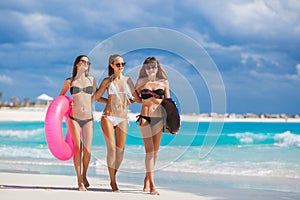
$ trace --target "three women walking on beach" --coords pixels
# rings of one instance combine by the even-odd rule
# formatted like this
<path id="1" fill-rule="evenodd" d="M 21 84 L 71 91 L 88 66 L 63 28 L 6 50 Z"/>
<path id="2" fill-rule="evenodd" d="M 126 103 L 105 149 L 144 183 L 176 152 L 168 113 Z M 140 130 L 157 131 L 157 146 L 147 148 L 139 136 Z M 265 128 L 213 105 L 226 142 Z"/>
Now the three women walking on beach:
<path id="1" fill-rule="evenodd" d="M 92 101 L 98 101 L 106 104 L 101 119 L 101 126 L 107 149 L 107 166 L 110 178 L 110 185 L 114 193 L 119 191 L 116 179 L 116 175 L 123 159 L 128 125 L 127 107 L 134 102 L 142 103 L 140 114 L 137 119 L 143 139 L 145 151 L 145 164 L 146 174 L 145 174 L 143 191 L 148 192 L 153 195 L 159 195 L 154 182 L 154 170 L 158 155 L 162 135 L 164 119 L 163 118 L 164 111 L 161 105 L 162 99 L 170 97 L 169 84 L 166 73 L 160 65 L 159 61 L 154 57 L 148 57 L 144 62 L 141 69 L 135 86 L 130 78 L 122 74 L 126 63 L 120 55 L 115 54 L 109 57 L 108 66 L 108 77 L 103 79 L 98 89 L 94 77 L 88 75 L 90 64 L 88 57 L 84 55 L 78 56 L 75 61 L 71 78 L 67 78 L 59 95 L 65 95 L 69 89 L 72 96 L 72 108 L 67 122 L 74 146 L 74 155 L 73 160 L 78 182 L 78 189 L 85 192 L 89 184 L 86 176 L 91 156 L 91 150 L 94 128 L 94 124 L 92 110 Z M 107 91 L 107 98 L 102 97 Z"/>
<path id="2" fill-rule="evenodd" d="M 69 117 L 67 121 L 68 126 L 74 146 L 74 154 L 73 158 L 74 166 L 77 177 L 78 185 L 78 189 L 81 191 L 86 191 L 86 188 L 89 187 L 89 183 L 87 179 L 87 171 L 89 166 L 91 155 L 91 150 L 94 128 L 94 124 L 92 110 L 92 104 L 91 97 L 96 90 L 97 85 L 94 77 L 89 75 L 90 64 L 89 59 L 86 55 L 80 55 L 75 59 L 72 73 L 72 77 L 66 79 L 59 95 L 65 95 L 69 89 L 72 96 L 72 108 L 69 114 Z"/>

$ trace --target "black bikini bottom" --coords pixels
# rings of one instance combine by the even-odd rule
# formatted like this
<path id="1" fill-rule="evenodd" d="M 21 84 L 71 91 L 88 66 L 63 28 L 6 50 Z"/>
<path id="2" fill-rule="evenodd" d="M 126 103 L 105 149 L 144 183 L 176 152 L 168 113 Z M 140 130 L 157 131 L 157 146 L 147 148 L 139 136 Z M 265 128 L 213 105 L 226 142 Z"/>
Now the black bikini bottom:
<path id="1" fill-rule="evenodd" d="M 162 120 L 162 117 L 152 117 L 140 115 L 137 115 L 137 117 L 138 117 L 136 122 L 138 122 L 140 126 L 140 121 L 142 117 L 144 119 L 152 126 L 156 124 Z"/>
<path id="2" fill-rule="evenodd" d="M 88 122 L 93 120 L 93 118 L 83 120 L 75 118 L 70 115 L 69 114 L 69 118 L 75 121 L 79 124 L 81 128 L 87 123 L 88 123 Z"/>

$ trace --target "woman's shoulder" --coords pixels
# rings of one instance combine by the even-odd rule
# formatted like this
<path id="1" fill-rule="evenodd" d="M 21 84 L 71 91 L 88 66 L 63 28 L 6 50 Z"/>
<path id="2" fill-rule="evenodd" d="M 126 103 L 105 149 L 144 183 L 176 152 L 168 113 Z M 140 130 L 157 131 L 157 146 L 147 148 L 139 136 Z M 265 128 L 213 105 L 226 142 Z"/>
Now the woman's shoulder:
<path id="1" fill-rule="evenodd" d="M 137 83 L 145 83 L 149 80 L 148 79 L 147 77 L 141 77 L 143 78 L 138 78 L 137 81 Z"/>
<path id="2" fill-rule="evenodd" d="M 112 81 L 111 77 L 105 77 L 102 81 L 102 83 L 100 84 L 107 86 L 112 82 Z"/>
<path id="3" fill-rule="evenodd" d="M 90 75 L 86 77 L 88 78 L 88 79 L 92 81 L 95 80 L 95 77 Z"/>
<path id="4" fill-rule="evenodd" d="M 65 79 L 65 83 L 69 83 L 69 85 L 72 81 L 72 77 L 67 78 Z"/>
<path id="5" fill-rule="evenodd" d="M 145 77 L 137 79 L 136 84 L 136 88 L 139 88 L 145 85 L 148 81 L 147 77 Z"/>
<path id="6" fill-rule="evenodd" d="M 128 81 L 126 80 L 130 80 L 132 79 L 128 76 L 122 75 L 122 80 Z"/>
<path id="7" fill-rule="evenodd" d="M 132 83 L 132 79 L 128 76 L 124 76 L 123 74 L 122 79 L 126 82 L 131 81 Z"/>
<path id="8" fill-rule="evenodd" d="M 168 79 L 159 79 L 158 82 L 159 82 L 167 84 L 169 83 Z"/>

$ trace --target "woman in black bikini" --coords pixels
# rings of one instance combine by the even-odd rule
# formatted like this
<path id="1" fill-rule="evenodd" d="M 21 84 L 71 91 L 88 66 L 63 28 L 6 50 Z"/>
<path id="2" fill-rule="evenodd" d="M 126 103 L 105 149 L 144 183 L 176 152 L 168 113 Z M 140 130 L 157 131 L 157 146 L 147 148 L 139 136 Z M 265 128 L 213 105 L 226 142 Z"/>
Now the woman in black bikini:
<path id="1" fill-rule="evenodd" d="M 144 62 L 142 67 L 139 73 L 139 76 L 135 86 L 137 93 L 141 95 L 142 101 L 142 106 L 140 114 L 137 121 L 138 121 L 143 139 L 146 154 L 145 157 L 145 161 L 146 173 L 144 181 L 144 186 L 143 190 L 153 195 L 159 195 L 159 192 L 156 190 L 154 182 L 154 169 L 158 154 L 158 152 L 162 135 L 163 123 L 163 116 L 164 112 L 161 105 L 163 98 L 170 98 L 169 85 L 166 73 L 160 65 L 159 61 L 154 57 L 148 57 Z"/>
<path id="2" fill-rule="evenodd" d="M 89 187 L 89 183 L 86 177 L 91 155 L 91 150 L 94 127 L 94 124 L 92 110 L 92 104 L 91 97 L 96 89 L 96 82 L 94 78 L 87 73 L 89 73 L 90 63 L 88 57 L 85 55 L 80 55 L 75 60 L 73 68 L 72 77 L 65 80 L 63 87 L 59 95 L 65 95 L 69 89 L 72 96 L 72 108 L 69 115 L 68 123 L 68 127 L 71 134 L 72 139 L 74 146 L 74 155 L 73 160 L 78 182 L 78 187 L 79 191 L 86 191 L 86 188 Z"/>

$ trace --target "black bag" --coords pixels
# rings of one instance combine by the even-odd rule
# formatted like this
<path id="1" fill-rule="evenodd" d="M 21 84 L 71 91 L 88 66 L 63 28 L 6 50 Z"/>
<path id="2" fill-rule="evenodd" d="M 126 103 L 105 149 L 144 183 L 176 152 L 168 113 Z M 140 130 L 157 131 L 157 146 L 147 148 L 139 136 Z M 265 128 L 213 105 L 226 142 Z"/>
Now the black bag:
<path id="1" fill-rule="evenodd" d="M 163 110 L 163 115 L 164 123 L 163 132 L 167 133 L 176 134 L 178 131 L 180 127 L 180 116 L 178 108 L 176 102 L 171 98 L 164 98 L 161 104 L 164 109 Z"/>

